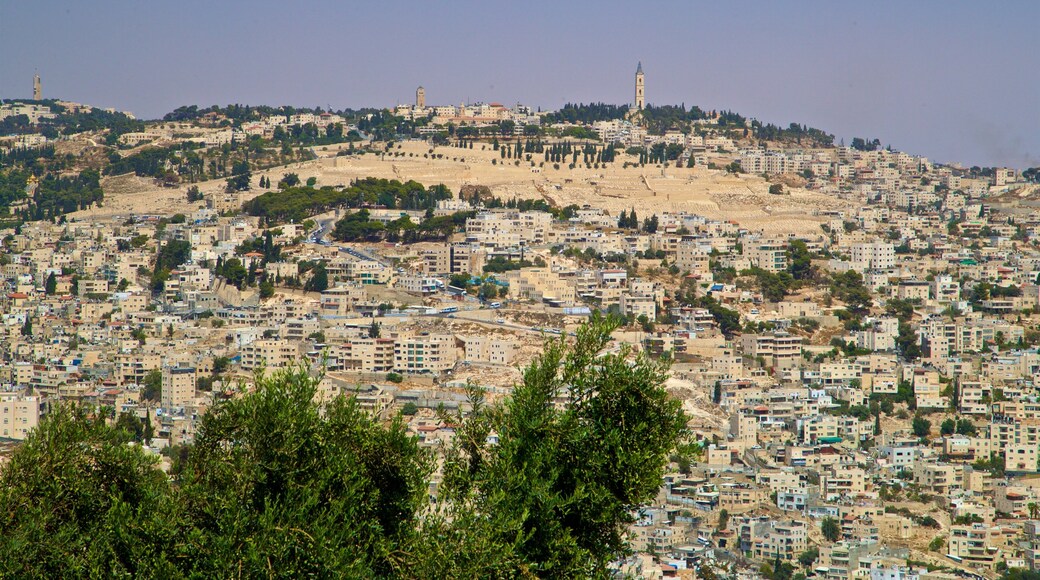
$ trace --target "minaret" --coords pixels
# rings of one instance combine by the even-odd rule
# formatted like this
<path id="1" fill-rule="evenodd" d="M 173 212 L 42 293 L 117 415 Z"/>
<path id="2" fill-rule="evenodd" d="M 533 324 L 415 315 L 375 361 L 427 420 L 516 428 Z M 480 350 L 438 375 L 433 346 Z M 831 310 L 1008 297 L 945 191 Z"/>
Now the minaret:
<path id="1" fill-rule="evenodd" d="M 644 75 L 640 61 L 638 64 L 635 76 L 635 108 L 639 110 L 643 109 L 645 104 L 644 85 Z"/>
<path id="2" fill-rule="evenodd" d="M 421 109 L 425 108 L 425 91 L 423 87 L 419 86 L 416 90 L 416 107 Z"/>
<path id="3" fill-rule="evenodd" d="M 37 101 L 42 100 L 42 85 L 40 76 L 38 74 L 34 74 L 33 85 L 33 99 Z"/>

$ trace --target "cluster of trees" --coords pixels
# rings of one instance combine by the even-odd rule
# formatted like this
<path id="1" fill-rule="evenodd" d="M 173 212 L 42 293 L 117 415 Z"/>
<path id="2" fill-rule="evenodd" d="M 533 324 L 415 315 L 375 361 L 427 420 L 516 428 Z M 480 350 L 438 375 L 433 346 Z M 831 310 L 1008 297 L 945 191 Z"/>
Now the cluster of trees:
<path id="1" fill-rule="evenodd" d="M 497 256 L 487 261 L 483 268 L 484 273 L 502 273 L 506 272 L 534 266 L 535 264 L 527 260 L 509 260 L 500 256 Z"/>
<path id="2" fill-rule="evenodd" d="M 846 272 L 833 274 L 831 278 L 830 291 L 832 295 L 845 303 L 845 309 L 850 316 L 858 320 L 867 314 L 873 302 L 869 289 L 865 286 L 862 275 L 858 271 L 851 270 Z"/>
<path id="3" fill-rule="evenodd" d="M 543 116 L 543 123 L 549 125 L 560 123 L 566 123 L 590 125 L 598 121 L 606 121 L 624 119 L 629 111 L 629 107 L 625 105 L 618 105 L 602 103 L 577 104 L 567 103 L 560 110 Z"/>
<path id="4" fill-rule="evenodd" d="M 115 144 L 119 137 L 125 133 L 143 131 L 145 126 L 143 122 L 132 118 L 121 112 L 108 111 L 98 108 L 94 108 L 89 112 L 78 112 L 74 113 L 66 111 L 60 112 L 57 117 L 45 123 L 59 127 L 62 134 L 68 135 L 90 131 L 97 131 L 108 130 L 104 141 L 110 145 Z"/>
<path id="5" fill-rule="evenodd" d="M 371 206 L 412 210 L 427 210 L 435 208 L 438 201 L 452 198 L 452 193 L 446 186 L 439 184 L 428 188 L 415 181 L 403 182 L 377 178 L 358 179 L 348 187 L 340 190 L 330 187 L 315 188 L 310 186 L 298 187 L 287 187 L 281 191 L 265 193 L 244 204 L 243 210 L 250 215 L 262 217 L 270 225 L 291 220 L 299 221 L 337 207 L 357 208 Z"/>
<path id="6" fill-rule="evenodd" d="M 701 120 L 707 117 L 704 111 L 694 105 L 688 109 L 683 104 L 678 106 L 670 105 L 658 106 L 648 105 L 644 107 L 640 113 L 649 133 L 661 135 L 670 130 L 687 130 L 693 121 Z"/>
<path id="7" fill-rule="evenodd" d="M 977 428 L 971 420 L 964 418 L 959 418 L 955 420 L 954 418 L 946 418 L 940 425 L 940 434 L 945 436 L 955 434 L 973 436 L 977 433 Z"/>
<path id="8" fill-rule="evenodd" d="M 100 175 L 94 169 L 86 169 L 74 175 L 61 175 L 47 171 L 39 180 L 34 204 L 29 208 L 21 211 L 19 217 L 24 220 L 48 219 L 89 207 L 102 201 L 104 196 L 100 183 Z M 0 211 L 5 210 L 13 203 L 26 198 L 28 180 L 35 173 L 30 169 L 11 168 L 5 171 L 0 171 Z"/>
<path id="9" fill-rule="evenodd" d="M 190 260 L 192 246 L 188 240 L 169 240 L 162 244 L 157 254 L 155 266 L 151 273 L 150 283 L 153 294 L 159 294 L 165 289 L 165 283 L 173 270 Z"/>
<path id="10" fill-rule="evenodd" d="M 795 142 L 800 143 L 806 141 L 814 146 L 832 146 L 834 141 L 834 136 L 818 129 L 795 123 L 791 123 L 786 129 L 772 124 L 764 124 L 753 120 L 752 125 L 755 137 L 761 140 Z"/>
<path id="11" fill-rule="evenodd" d="M 471 211 L 455 212 L 449 215 L 434 216 L 432 210 L 428 210 L 425 218 L 419 225 L 412 222 L 409 216 L 404 216 L 388 223 L 372 220 L 366 208 L 346 215 L 336 223 L 332 235 L 336 240 L 348 242 L 376 242 L 381 241 L 413 243 L 423 241 L 433 241 L 444 240 L 463 227 L 466 221 L 475 214 Z"/>
<path id="12" fill-rule="evenodd" d="M 600 319 L 581 329 L 573 348 L 553 340 L 527 370 L 511 398 L 497 407 L 486 405 L 479 390 L 471 390 L 472 414 L 444 418 L 459 424 L 457 442 L 447 451 L 437 503 L 427 498 L 435 458 L 409 434 L 400 418 L 385 422 L 361 410 L 354 399 L 341 397 L 320 408 L 314 401 L 318 381 L 301 368 L 283 371 L 270 378 L 257 377 L 256 391 L 219 403 L 204 416 L 194 444 L 176 450 L 170 477 L 158 470 L 152 457 L 128 441 L 146 435 L 128 420 L 106 421 L 111 412 L 90 413 L 67 406 L 58 406 L 14 453 L 0 476 L 0 535 L 0 576 L 57 576 L 75 569 L 88 576 L 211 577 L 243 575 L 433 578 L 519 576 L 586 577 L 606 575 L 609 565 L 627 553 L 626 530 L 637 507 L 655 498 L 668 458 L 687 442 L 686 415 L 664 390 L 665 368 L 643 356 L 632 362 L 627 351 L 602 355 L 614 325 Z M 560 388 L 570 392 L 565 408 L 552 404 Z"/>
<path id="13" fill-rule="evenodd" d="M 854 149 L 861 151 L 876 151 L 881 149 L 882 147 L 880 140 L 876 138 L 872 140 L 864 139 L 865 138 L 856 137 L 852 139 L 850 146 Z"/>
<path id="14" fill-rule="evenodd" d="M 898 321 L 898 332 L 896 340 L 896 346 L 904 358 L 911 361 L 918 359 L 922 354 L 919 337 L 913 329 L 912 320 L 915 305 L 910 301 L 893 298 L 886 302 L 886 312 L 897 317 Z"/>

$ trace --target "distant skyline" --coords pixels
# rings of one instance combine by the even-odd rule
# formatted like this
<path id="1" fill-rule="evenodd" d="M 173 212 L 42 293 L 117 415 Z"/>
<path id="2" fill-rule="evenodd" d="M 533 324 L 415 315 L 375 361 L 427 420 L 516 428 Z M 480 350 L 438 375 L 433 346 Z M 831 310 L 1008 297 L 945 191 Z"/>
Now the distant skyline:
<path id="1" fill-rule="evenodd" d="M 632 103 L 635 66 L 641 60 L 646 74 L 646 102 L 652 105 L 678 104 L 728 110 L 783 126 L 793 122 L 823 129 L 848 143 L 857 135 L 940 162 L 1024 168 L 1040 164 L 1040 38 L 1032 31 L 1040 15 L 1040 3 L 1024 0 L 989 3 L 956 1 L 788 2 L 550 2 L 541 0 L 504 4 L 465 0 L 448 3 L 390 0 L 382 2 L 275 1 L 180 2 L 0 0 L 0 98 L 31 98 L 33 73 L 41 75 L 43 96 L 127 110 L 144 119 L 157 118 L 179 106 L 237 103 L 342 108 L 384 107 L 413 102 L 416 86 L 424 85 L 428 105 L 481 101 L 555 109 L 568 102 Z"/>

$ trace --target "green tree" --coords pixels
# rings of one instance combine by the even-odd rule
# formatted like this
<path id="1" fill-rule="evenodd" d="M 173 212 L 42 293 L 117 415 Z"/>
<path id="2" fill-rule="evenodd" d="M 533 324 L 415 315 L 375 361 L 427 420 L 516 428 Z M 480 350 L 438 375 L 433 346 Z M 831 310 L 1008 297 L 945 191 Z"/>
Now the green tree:
<path id="1" fill-rule="evenodd" d="M 811 260 L 811 255 L 804 240 L 792 240 L 789 244 L 787 249 L 788 265 L 788 273 L 796 280 L 804 280 L 812 277 L 813 271 Z"/>
<path id="2" fill-rule="evenodd" d="M 155 465 L 155 461 L 138 446 L 125 444 L 133 437 L 123 428 L 107 426 L 103 417 L 60 403 L 12 454 L 0 477 L 0 537 L 0 577 L 62 577 L 74 574 L 89 577 L 137 576 L 144 577 L 181 577 L 173 563 L 179 553 L 176 540 L 177 518 L 167 477 Z"/>
<path id="3" fill-rule="evenodd" d="M 912 431 L 915 436 L 924 438 L 930 434 L 931 422 L 926 419 L 922 416 L 918 414 L 912 419 Z"/>
<path id="4" fill-rule="evenodd" d="M 316 266 L 311 277 L 307 282 L 304 290 L 316 292 L 324 292 L 328 287 L 329 282 L 327 272 L 324 264 L 323 263 Z"/>
<path id="5" fill-rule="evenodd" d="M 158 402 L 161 396 L 162 380 L 162 372 L 158 369 L 153 369 L 148 372 L 144 378 L 143 385 L 142 398 L 147 401 Z"/>
<path id="6" fill-rule="evenodd" d="M 947 418 L 941 423 L 940 428 L 940 434 L 945 436 L 946 435 L 951 435 L 955 432 L 956 422 L 951 418 Z"/>
<path id="7" fill-rule="evenodd" d="M 55 273 L 51 272 L 46 279 L 45 284 L 45 295 L 54 295 L 56 292 L 57 282 Z"/>
<path id="8" fill-rule="evenodd" d="M 33 334 L 33 328 L 31 316 L 27 314 L 24 322 L 19 333 L 24 337 L 32 338 Z"/>
<path id="9" fill-rule="evenodd" d="M 429 575 L 478 577 L 513 574 L 564 577 L 603 576 L 609 563 L 627 551 L 626 530 L 635 508 L 656 496 L 669 455 L 687 439 L 686 418 L 678 402 L 669 398 L 663 387 L 666 367 L 642 355 L 631 361 L 626 347 L 604 354 L 617 321 L 596 318 L 578 330 L 572 349 L 562 338 L 548 342 L 544 351 L 526 370 L 511 399 L 499 408 L 487 408 L 478 389 L 470 389 L 474 410 L 467 418 L 454 418 L 461 426 L 445 466 L 444 495 L 451 502 L 439 521 L 429 518 L 435 534 L 464 534 L 469 540 L 441 557 L 425 559 L 439 565 Z M 561 390 L 568 394 L 566 407 L 558 409 L 553 403 Z M 487 443 L 490 432 L 498 433 L 498 445 Z"/>
<path id="10" fill-rule="evenodd" d="M 272 569 L 285 576 L 387 577 L 406 576 L 404 555 L 418 540 L 418 511 L 428 503 L 427 481 L 432 464 L 398 418 L 386 425 L 360 409 L 354 398 L 339 397 L 322 409 L 314 401 L 318 382 L 303 367 L 286 369 L 269 378 L 257 377 L 255 393 L 222 403 L 203 417 L 199 434 L 180 476 L 184 518 L 191 532 L 183 535 L 185 557 L 182 566 L 187 576 L 218 577 L 233 571 L 246 577 L 270 576 Z"/>
<path id="11" fill-rule="evenodd" d="M 799 554 L 798 561 L 803 567 L 810 568 L 816 561 L 819 557 L 819 551 L 817 547 L 812 547 Z"/>
<path id="12" fill-rule="evenodd" d="M 821 532 L 825 539 L 831 542 L 835 542 L 839 540 L 841 536 L 841 530 L 837 520 L 831 517 L 825 517 L 821 522 Z"/>

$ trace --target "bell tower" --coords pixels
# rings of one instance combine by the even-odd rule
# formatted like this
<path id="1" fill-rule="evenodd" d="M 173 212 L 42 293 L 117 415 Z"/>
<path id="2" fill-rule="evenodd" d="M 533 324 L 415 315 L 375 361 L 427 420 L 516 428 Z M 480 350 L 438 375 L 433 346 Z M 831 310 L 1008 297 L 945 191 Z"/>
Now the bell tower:
<path id="1" fill-rule="evenodd" d="M 416 91 L 416 102 L 415 106 L 420 109 L 425 108 L 425 91 L 423 87 L 419 86 Z"/>
<path id="2" fill-rule="evenodd" d="M 645 104 L 644 81 L 644 73 L 642 69 L 641 63 L 639 61 L 635 75 L 635 100 L 634 105 L 637 110 L 642 110 Z"/>

